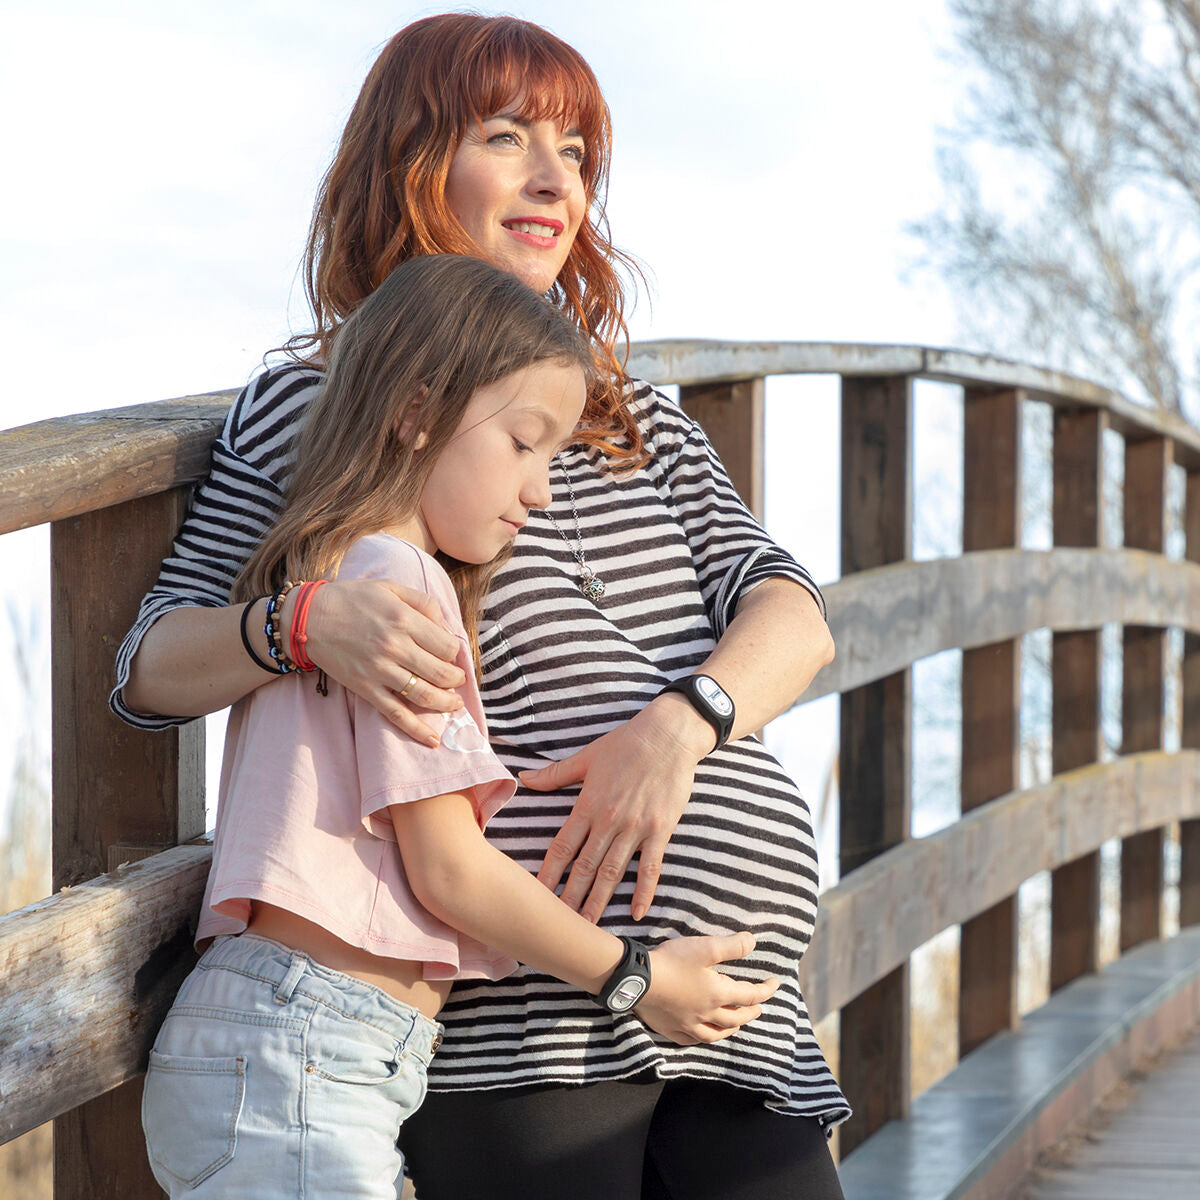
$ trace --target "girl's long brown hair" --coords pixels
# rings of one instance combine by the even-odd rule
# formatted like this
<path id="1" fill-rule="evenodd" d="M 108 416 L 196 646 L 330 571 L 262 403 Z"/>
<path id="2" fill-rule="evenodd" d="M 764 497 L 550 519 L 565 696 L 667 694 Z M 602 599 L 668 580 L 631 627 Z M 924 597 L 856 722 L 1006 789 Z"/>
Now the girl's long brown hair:
<path id="1" fill-rule="evenodd" d="M 550 297 L 570 314 L 592 343 L 598 384 L 591 390 L 580 439 L 599 446 L 630 468 L 647 457 L 639 430 L 624 401 L 624 351 L 618 359 L 617 345 L 628 346 L 619 266 L 637 273 L 636 264 L 612 245 L 604 212 L 611 147 L 611 117 L 593 72 L 578 52 L 537 24 L 511 17 L 452 12 L 419 20 L 402 29 L 387 44 L 369 72 L 343 132 L 337 153 L 318 191 L 305 258 L 305 288 L 314 318 L 314 332 L 293 337 L 286 347 L 295 357 L 325 363 L 343 322 L 401 262 L 416 256 L 440 253 L 481 254 L 445 201 L 445 184 L 452 159 L 466 131 L 520 99 L 522 117 L 532 120 L 552 119 L 579 130 L 587 148 L 581 174 L 589 207 Z"/>
<path id="2" fill-rule="evenodd" d="M 282 513 L 240 573 L 231 591 L 235 602 L 278 589 L 286 579 L 318 579 L 333 574 L 349 546 L 358 538 L 399 524 L 414 513 L 434 462 L 455 434 L 471 397 L 481 388 L 541 361 L 576 363 L 590 378 L 593 362 L 588 342 L 567 315 L 512 275 L 477 259 L 454 254 L 413 258 L 392 271 L 343 324 L 334 345 L 322 391 L 311 404 L 297 439 L 295 462 Z M 453 581 L 478 671 L 477 616 L 491 578 L 503 558 L 479 566 L 437 555 Z"/>

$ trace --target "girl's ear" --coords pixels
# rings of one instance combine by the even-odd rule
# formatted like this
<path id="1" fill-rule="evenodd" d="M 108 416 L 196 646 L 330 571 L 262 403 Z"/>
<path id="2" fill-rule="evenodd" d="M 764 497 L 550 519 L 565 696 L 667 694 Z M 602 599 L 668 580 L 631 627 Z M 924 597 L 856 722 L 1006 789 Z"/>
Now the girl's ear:
<path id="1" fill-rule="evenodd" d="M 428 441 L 428 436 L 423 427 L 429 392 L 427 386 L 422 384 L 410 402 L 405 405 L 396 422 L 396 434 L 399 441 L 406 443 L 413 441 L 413 450 L 422 450 Z"/>

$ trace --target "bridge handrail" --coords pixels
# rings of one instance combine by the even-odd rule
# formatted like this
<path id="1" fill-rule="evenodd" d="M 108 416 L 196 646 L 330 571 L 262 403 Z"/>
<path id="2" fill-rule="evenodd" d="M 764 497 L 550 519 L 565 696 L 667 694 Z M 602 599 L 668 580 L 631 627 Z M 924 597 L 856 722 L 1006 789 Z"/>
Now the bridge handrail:
<path id="1" fill-rule="evenodd" d="M 802 967 L 811 1013 L 840 1012 L 840 1075 L 858 1110 L 839 1135 L 844 1154 L 910 1106 L 907 958 L 946 925 L 961 923 L 960 1054 L 1017 1023 L 1015 890 L 1030 874 L 1053 870 L 1051 974 L 1055 989 L 1099 964 L 1098 844 L 1122 837 L 1121 950 L 1162 936 L 1164 827 L 1180 822 L 1180 923 L 1200 924 L 1200 787 L 1200 430 L 1085 380 L 984 356 L 924 347 L 782 343 L 653 342 L 634 346 L 631 374 L 680 387 L 680 403 L 706 427 L 746 502 L 761 516 L 764 376 L 831 373 L 841 376 L 842 434 L 841 511 L 843 578 L 826 588 L 839 655 L 800 702 L 836 693 L 841 705 L 840 789 L 855 800 L 841 809 L 841 883 L 823 896 L 818 935 Z M 0 1141 L 29 1122 L 134 1078 L 174 977 L 190 963 L 188 942 L 207 850 L 180 846 L 204 832 L 202 721 L 151 737 L 123 726 L 105 709 L 114 652 L 179 525 L 190 484 L 204 475 L 212 443 L 235 392 L 225 391 L 59 419 L 0 432 L 0 532 L 51 523 L 54 707 L 54 886 L 70 890 L 0 921 L 0 1056 L 17 1055 L 0 1073 Z M 953 647 L 963 651 L 963 820 L 928 838 L 910 842 L 912 663 Z M 920 378 L 961 383 L 964 400 L 963 556 L 930 562 L 911 561 L 913 385 Z M 55 1151 L 65 1176 L 101 1200 L 122 1141 L 136 1135 L 137 1085 L 135 1080 L 58 1118 Z M 1053 631 L 1053 782 L 1016 792 L 1020 638 L 1036 628 Z M 1021 412 L 1029 399 L 1054 406 L 1053 551 L 1019 550 Z M 1122 760 L 1099 767 L 1099 626 L 1124 625 Z M 71 971 L 54 983 L 61 946 L 75 946 L 83 965 L 104 963 L 104 1018 L 125 1026 L 89 1064 L 86 1029 L 58 1033 L 80 1014 Z M 1100 549 L 1104 435 L 1111 429 L 1125 436 L 1124 550 Z M 1182 752 L 1163 754 L 1167 628 L 1184 629 Z M 1186 472 L 1185 563 L 1166 557 L 1166 496 L 1173 467 Z M 40 1066 L 41 1083 L 13 1094 L 8 1082 Z M 45 1049 L 57 1039 L 63 1058 L 47 1067 Z M 1129 788 L 1140 789 L 1143 804 L 1129 812 Z M 121 1200 L 144 1193 L 127 1182 Z"/>

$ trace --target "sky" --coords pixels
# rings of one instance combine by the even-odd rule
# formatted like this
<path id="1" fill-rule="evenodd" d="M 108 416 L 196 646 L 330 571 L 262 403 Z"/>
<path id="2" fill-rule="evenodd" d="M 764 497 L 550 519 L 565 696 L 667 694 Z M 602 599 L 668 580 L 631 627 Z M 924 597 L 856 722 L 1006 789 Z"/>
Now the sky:
<path id="1" fill-rule="evenodd" d="M 0 426 L 244 384 L 269 349 L 306 324 L 297 272 L 315 190 L 367 68 L 392 32 L 441 6 L 300 0 L 282 2 L 0 2 L 4 33 L 0 50 L 0 149 L 8 183 L 0 192 L 0 312 L 9 345 Z M 713 0 L 559 0 L 476 9 L 512 13 L 549 26 L 588 58 L 611 105 L 615 134 L 608 211 L 615 242 L 644 263 L 651 285 L 632 314 L 632 336 L 954 344 L 953 302 L 940 288 L 905 271 L 917 249 L 903 230 L 941 200 L 934 154 L 937 127 L 950 123 L 965 86 L 943 54 L 951 42 L 943 0 L 720 2 Z M 767 521 L 774 534 L 823 581 L 837 576 L 836 387 L 822 379 L 803 386 L 777 380 L 768 385 Z M 48 589 L 44 530 L 2 538 L 0 593 L 23 625 L 43 614 Z M 835 733 L 829 703 L 819 713 L 782 727 L 772 744 L 812 797 L 819 791 Z M 0 700 L 0 730 L 21 728 L 28 705 L 10 694 Z M 954 434 L 953 419 L 934 423 L 925 452 Z M 0 782 L 10 778 L 13 749 L 0 734 Z M 11 656 L 11 624 L 0 615 L 0 658 Z"/>

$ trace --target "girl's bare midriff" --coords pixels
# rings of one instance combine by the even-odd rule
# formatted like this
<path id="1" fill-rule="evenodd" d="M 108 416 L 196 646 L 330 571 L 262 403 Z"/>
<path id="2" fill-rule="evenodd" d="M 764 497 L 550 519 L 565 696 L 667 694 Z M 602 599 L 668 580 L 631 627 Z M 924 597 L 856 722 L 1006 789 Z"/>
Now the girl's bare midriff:
<path id="1" fill-rule="evenodd" d="M 451 980 L 428 981 L 423 979 L 423 963 L 378 956 L 344 942 L 322 927 L 274 905 L 255 901 L 247 931 L 275 941 L 307 955 L 317 963 L 330 969 L 351 975 L 384 991 L 395 999 L 411 1005 L 427 1017 L 435 1018 L 450 992 Z"/>

